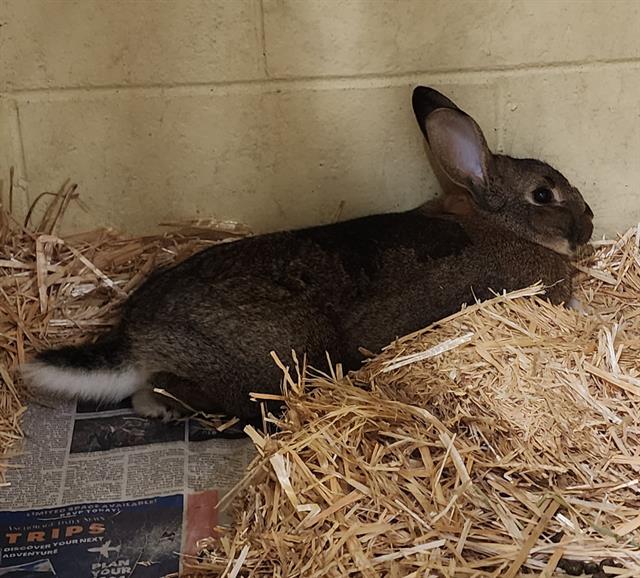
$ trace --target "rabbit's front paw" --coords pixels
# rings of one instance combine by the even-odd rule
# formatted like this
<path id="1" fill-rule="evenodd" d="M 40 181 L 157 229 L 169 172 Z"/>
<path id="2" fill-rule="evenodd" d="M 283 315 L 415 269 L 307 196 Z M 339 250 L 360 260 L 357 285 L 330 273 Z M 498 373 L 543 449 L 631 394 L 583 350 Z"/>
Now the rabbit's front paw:
<path id="1" fill-rule="evenodd" d="M 144 389 L 136 392 L 132 397 L 132 405 L 135 412 L 141 416 L 149 418 L 161 419 L 164 422 L 176 421 L 181 418 L 180 412 L 170 407 L 164 403 L 149 389 Z"/>
<path id="2" fill-rule="evenodd" d="M 593 308 L 585 304 L 578 298 L 573 295 L 566 305 L 566 308 L 573 310 L 584 315 L 592 315 L 594 312 Z"/>

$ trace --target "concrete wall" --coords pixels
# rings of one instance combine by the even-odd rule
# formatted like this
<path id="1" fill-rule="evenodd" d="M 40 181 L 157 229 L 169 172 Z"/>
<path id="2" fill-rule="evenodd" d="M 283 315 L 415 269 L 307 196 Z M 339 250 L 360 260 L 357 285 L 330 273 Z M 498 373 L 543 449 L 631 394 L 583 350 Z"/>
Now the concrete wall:
<path id="1" fill-rule="evenodd" d="M 492 147 L 517 156 L 538 156 L 558 166 L 583 192 L 596 211 L 599 232 L 620 230 L 640 220 L 640 0 L 0 0 L 0 179 L 8 176 L 8 165 L 15 164 L 19 178 L 16 202 L 24 207 L 41 191 L 56 188 L 68 176 L 77 181 L 89 213 L 75 206 L 67 219 L 70 230 L 108 224 L 132 232 L 151 231 L 158 222 L 204 216 L 241 220 L 257 231 L 302 226 L 376 212 L 414 207 L 436 190 L 410 107 L 411 87 L 419 82 L 441 88 L 481 123 Z"/>

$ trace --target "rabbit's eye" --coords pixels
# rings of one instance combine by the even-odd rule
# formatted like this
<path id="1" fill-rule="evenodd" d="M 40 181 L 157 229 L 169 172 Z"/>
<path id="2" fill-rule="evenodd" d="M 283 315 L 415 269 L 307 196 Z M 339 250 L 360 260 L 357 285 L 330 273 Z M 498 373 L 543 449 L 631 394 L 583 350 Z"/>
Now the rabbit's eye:
<path id="1" fill-rule="evenodd" d="M 541 187 L 535 190 L 534 189 L 532 196 L 535 203 L 540 204 L 548 204 L 554 201 L 554 195 L 552 191 L 548 188 L 544 187 Z"/>

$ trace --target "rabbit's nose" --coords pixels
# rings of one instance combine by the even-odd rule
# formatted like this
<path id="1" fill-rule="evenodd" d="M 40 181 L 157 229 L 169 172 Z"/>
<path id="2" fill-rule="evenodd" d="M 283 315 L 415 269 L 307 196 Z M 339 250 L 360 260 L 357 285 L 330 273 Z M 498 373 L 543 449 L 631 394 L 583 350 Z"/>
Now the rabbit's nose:
<path id="1" fill-rule="evenodd" d="M 577 229 L 577 233 L 576 238 L 577 245 L 582 245 L 587 243 L 590 239 L 592 235 L 593 231 L 593 224 L 592 220 L 593 214 L 587 204 L 585 212 Z"/>
<path id="2" fill-rule="evenodd" d="M 594 214 L 592 210 L 589 205 L 585 202 L 585 213 L 588 217 L 593 218 L 594 216 Z"/>

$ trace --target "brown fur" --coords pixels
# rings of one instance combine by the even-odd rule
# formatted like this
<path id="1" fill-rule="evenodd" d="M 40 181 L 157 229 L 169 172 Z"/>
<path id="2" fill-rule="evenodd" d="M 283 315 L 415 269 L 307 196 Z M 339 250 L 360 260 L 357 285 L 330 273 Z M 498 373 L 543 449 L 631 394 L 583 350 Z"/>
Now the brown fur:
<path id="1" fill-rule="evenodd" d="M 286 362 L 292 349 L 307 356 L 312 365 L 324 367 L 326 353 L 349 369 L 357 368 L 362 359 L 359 348 L 377 351 L 397 337 L 423 327 L 458 310 L 465 303 L 490 297 L 493 291 L 516 290 L 541 280 L 549 286 L 548 297 L 554 303 L 567 302 L 571 294 L 571 269 L 567 254 L 590 239 L 592 214 L 577 190 L 557 171 L 543 162 L 495 155 L 483 148 L 484 175 L 468 179 L 465 170 L 450 161 L 457 143 L 448 139 L 446 114 L 441 117 L 444 132 L 438 135 L 437 173 L 451 178 L 445 198 L 409 212 L 374 216 L 316 228 L 260 236 L 210 248 L 175 267 L 156 273 L 132 296 L 124 308 L 120 328 L 105 338 L 105 346 L 119 353 L 112 365 L 139 367 L 152 376 L 145 386 L 161 386 L 199 410 L 217 409 L 242 417 L 255 416 L 258 407 L 249 401 L 249 391 L 277 392 L 282 376 L 269 355 L 273 349 Z M 427 139 L 426 118 L 444 106 L 455 112 L 454 122 L 462 122 L 475 146 L 486 147 L 476 124 L 445 97 L 421 86 L 414 92 L 414 111 Z M 53 365 L 92 369 L 81 349 L 65 348 L 64 352 L 47 352 L 40 358 Z M 530 192 L 543 185 L 554 190 L 555 204 L 543 207 L 531 203 Z"/>

